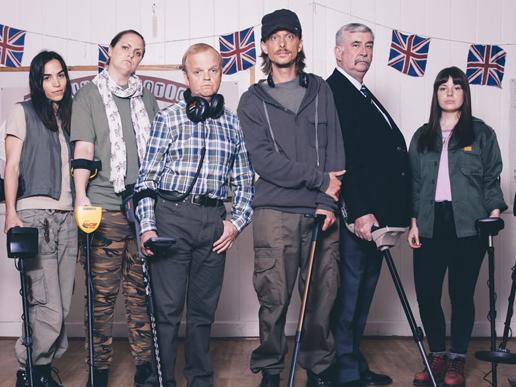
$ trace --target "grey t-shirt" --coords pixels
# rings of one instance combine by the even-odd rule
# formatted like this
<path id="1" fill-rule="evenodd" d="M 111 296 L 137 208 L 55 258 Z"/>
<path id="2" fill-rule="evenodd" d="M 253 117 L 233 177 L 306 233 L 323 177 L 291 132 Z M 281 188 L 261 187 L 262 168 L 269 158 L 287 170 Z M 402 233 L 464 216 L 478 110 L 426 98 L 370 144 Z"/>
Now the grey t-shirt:
<path id="1" fill-rule="evenodd" d="M 113 183 L 109 181 L 111 170 L 110 164 L 111 146 L 107 117 L 104 105 L 97 86 L 90 82 L 79 90 L 74 98 L 72 114 L 71 131 L 71 141 L 86 141 L 94 144 L 94 159 L 102 161 L 102 169 L 95 178 L 89 182 L 87 193 L 92 205 L 100 206 L 108 210 L 120 210 L 121 201 L 121 195 L 114 192 Z M 127 167 L 125 179 L 125 185 L 134 184 L 138 176 L 139 164 L 135 135 L 130 110 L 130 99 L 113 96 L 121 118 L 123 133 L 123 138 L 125 142 L 127 159 Z M 148 89 L 144 89 L 143 101 L 151 122 L 159 109 L 156 101 Z"/>
<path id="2" fill-rule="evenodd" d="M 302 87 L 299 83 L 299 77 L 294 78 L 296 79 L 287 82 L 279 83 L 275 84 L 275 87 L 270 87 L 265 81 L 262 85 L 263 87 L 270 95 L 273 98 L 277 101 L 284 107 L 297 114 L 297 112 L 306 93 L 306 88 Z"/>

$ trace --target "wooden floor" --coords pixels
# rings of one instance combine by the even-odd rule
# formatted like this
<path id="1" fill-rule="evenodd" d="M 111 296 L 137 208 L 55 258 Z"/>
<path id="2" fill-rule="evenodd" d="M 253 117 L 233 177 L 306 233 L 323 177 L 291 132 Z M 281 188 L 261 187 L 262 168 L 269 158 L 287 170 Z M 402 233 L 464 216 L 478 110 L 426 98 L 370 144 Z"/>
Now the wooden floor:
<path id="1" fill-rule="evenodd" d="M 363 343 L 363 351 L 369 360 L 371 369 L 375 371 L 389 374 L 394 380 L 393 386 L 412 386 L 412 378 L 415 371 L 420 369 L 422 363 L 413 340 L 409 338 L 366 338 Z M 215 372 L 215 387 L 258 387 L 260 380 L 260 375 L 255 375 L 251 373 L 248 367 L 251 350 L 257 346 L 257 339 L 213 339 L 211 349 Z M 56 361 L 55 365 L 60 371 L 61 379 L 66 387 L 82 387 L 86 384 L 87 374 L 82 340 L 72 340 L 68 351 L 64 358 Z M 121 340 L 115 342 L 115 350 L 114 361 L 110 376 L 110 387 L 131 387 L 134 370 L 131 357 L 129 353 L 127 341 Z M 490 365 L 476 360 L 472 354 L 478 350 L 483 350 L 489 347 L 488 341 L 484 339 L 474 339 L 470 347 L 470 354 L 467 361 L 467 387 L 489 386 L 489 383 L 483 380 L 484 374 L 490 370 Z M 0 387 L 13 387 L 15 383 L 16 361 L 14 355 L 14 339 L 0 339 Z M 498 386 L 508 386 L 507 379 L 508 375 L 516 375 L 516 366 L 500 365 L 498 369 Z M 178 387 L 185 387 L 186 384 L 180 371 L 184 365 L 182 344 L 177 365 Z M 304 371 L 298 370 L 295 386 L 304 387 L 306 379 Z M 286 385 L 288 370 L 282 374 L 282 386 Z"/>

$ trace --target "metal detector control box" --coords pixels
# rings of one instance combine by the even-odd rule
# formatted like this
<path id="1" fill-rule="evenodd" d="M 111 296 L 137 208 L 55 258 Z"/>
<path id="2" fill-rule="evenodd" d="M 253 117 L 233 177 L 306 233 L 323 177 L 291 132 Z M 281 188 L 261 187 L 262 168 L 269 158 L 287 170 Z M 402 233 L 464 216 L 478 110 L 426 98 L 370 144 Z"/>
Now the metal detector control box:
<path id="1" fill-rule="evenodd" d="M 9 258 L 28 258 L 37 256 L 38 252 L 38 229 L 30 227 L 12 227 L 7 234 L 7 254 Z"/>

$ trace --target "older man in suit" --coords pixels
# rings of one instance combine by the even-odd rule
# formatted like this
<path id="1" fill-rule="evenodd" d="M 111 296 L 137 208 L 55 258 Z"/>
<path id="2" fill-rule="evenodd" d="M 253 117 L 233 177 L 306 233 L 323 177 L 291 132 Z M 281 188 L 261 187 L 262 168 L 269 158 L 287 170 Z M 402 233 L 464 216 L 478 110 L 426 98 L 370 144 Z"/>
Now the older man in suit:
<path id="1" fill-rule="evenodd" d="M 382 258 L 372 241 L 371 229 L 374 225 L 389 226 L 408 226 L 408 190 L 409 186 L 407 148 L 402 134 L 389 114 L 363 83 L 363 79 L 369 69 L 373 56 L 374 34 L 370 28 L 362 24 L 353 23 L 342 26 L 337 32 L 335 52 L 337 67 L 327 81 L 333 91 L 345 144 L 347 173 L 343 181 L 342 195 L 348 214 L 347 221 L 355 224 L 355 234 L 348 231 L 345 226 L 341 228 L 341 255 L 340 268 L 342 281 L 340 294 L 336 303 L 335 324 L 335 334 L 337 355 L 337 381 L 346 387 L 370 385 L 386 385 L 392 383 L 391 377 L 372 372 L 359 348 L 361 338 L 382 265 Z"/>

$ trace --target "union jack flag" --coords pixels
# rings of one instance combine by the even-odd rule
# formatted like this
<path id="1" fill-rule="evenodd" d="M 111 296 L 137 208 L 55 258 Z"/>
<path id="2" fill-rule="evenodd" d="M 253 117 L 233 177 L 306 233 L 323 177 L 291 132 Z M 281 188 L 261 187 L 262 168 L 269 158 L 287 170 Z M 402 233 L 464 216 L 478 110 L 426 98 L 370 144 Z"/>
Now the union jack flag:
<path id="1" fill-rule="evenodd" d="M 483 45 L 477 44 L 470 46 L 467 61 L 467 70 L 466 74 L 470 84 L 477 84 L 501 87 L 502 79 L 503 79 L 506 53 L 500 46 L 494 45 Z"/>
<path id="2" fill-rule="evenodd" d="M 426 38 L 416 35 L 405 35 L 396 30 L 393 30 L 390 54 L 389 58 L 388 65 L 407 75 L 412 76 L 419 77 L 423 76 L 425 72 L 429 48 L 430 42 L 430 38 Z"/>
<path id="3" fill-rule="evenodd" d="M 98 71 L 99 73 L 106 67 L 108 59 L 108 51 L 109 47 L 108 46 L 100 45 L 99 43 L 98 48 Z"/>
<path id="4" fill-rule="evenodd" d="M 254 32 L 253 27 L 226 35 L 219 36 L 220 51 L 223 61 L 223 74 L 232 74 L 246 69 L 253 66 L 256 62 L 256 56 Z"/>
<path id="5" fill-rule="evenodd" d="M 17 67 L 21 66 L 22 59 L 24 51 L 24 43 L 26 31 L 20 30 L 4 25 L 0 24 L 0 65 L 11 67 Z"/>

